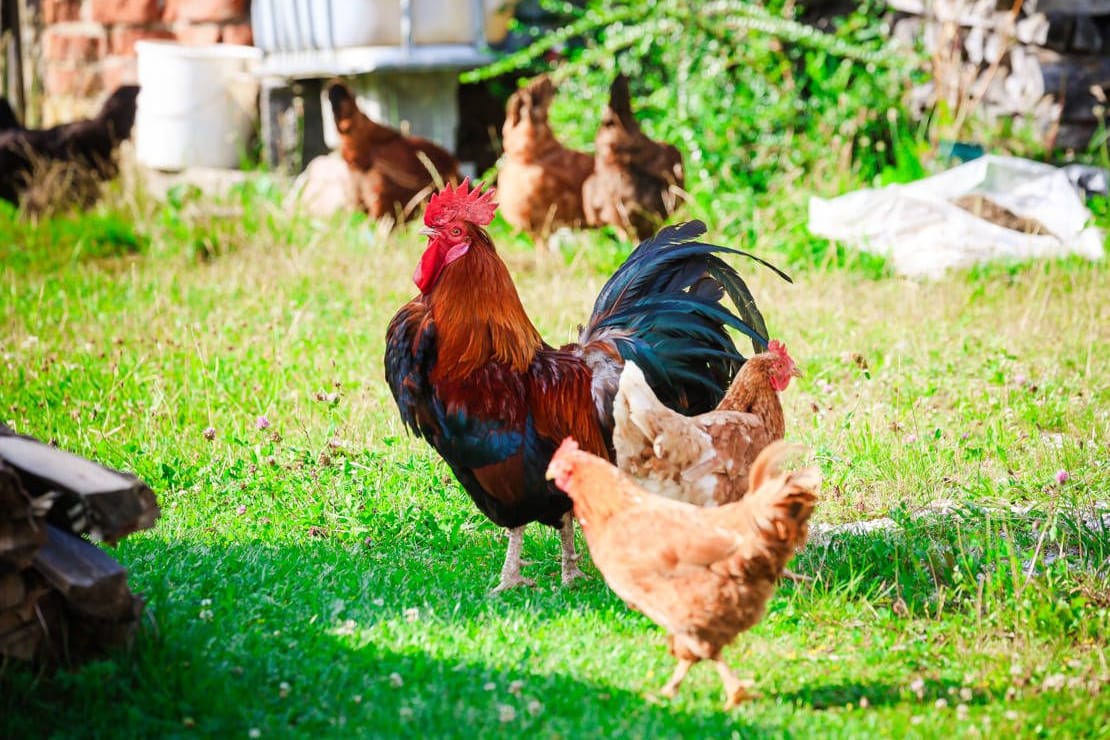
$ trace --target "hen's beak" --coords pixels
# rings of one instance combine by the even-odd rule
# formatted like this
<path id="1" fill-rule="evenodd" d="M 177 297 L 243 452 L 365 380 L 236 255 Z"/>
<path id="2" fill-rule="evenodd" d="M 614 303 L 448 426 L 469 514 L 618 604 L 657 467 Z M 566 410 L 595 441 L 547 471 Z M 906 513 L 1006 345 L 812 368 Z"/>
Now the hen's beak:
<path id="1" fill-rule="evenodd" d="M 803 372 L 795 365 L 792 369 L 792 375 L 795 377 L 800 378 L 804 377 Z"/>
<path id="2" fill-rule="evenodd" d="M 430 237 L 436 235 L 436 231 L 429 227 L 424 227 L 417 232 L 422 235 Z"/>

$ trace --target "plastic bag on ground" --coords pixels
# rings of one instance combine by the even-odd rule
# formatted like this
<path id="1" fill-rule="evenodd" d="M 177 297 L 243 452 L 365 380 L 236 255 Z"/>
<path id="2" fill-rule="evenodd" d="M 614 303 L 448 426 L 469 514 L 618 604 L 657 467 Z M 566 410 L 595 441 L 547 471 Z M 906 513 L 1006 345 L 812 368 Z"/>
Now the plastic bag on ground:
<path id="1" fill-rule="evenodd" d="M 887 257 L 897 273 L 912 277 L 938 278 L 947 270 L 1000 259 L 1021 260 L 1056 257 L 1076 254 L 1095 261 L 1104 257 L 1103 234 L 1090 224 L 1091 215 L 1062 168 L 1019 158 L 987 155 L 914 183 L 855 191 L 833 199 L 811 198 L 809 206 L 809 229 L 813 234 L 837 240 L 859 250 Z"/>

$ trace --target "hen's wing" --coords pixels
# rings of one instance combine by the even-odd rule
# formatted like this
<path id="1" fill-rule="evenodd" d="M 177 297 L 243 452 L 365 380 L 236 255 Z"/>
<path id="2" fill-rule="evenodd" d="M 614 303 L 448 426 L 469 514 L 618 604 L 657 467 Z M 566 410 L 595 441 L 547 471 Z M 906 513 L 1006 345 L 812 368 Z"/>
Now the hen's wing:
<path id="1" fill-rule="evenodd" d="M 631 508 L 613 515 L 602 532 L 593 537 L 586 530 L 591 555 L 606 581 L 619 596 L 671 633 L 683 633 L 696 612 L 718 602 L 723 588 L 727 587 L 727 577 L 720 574 L 714 566 L 735 556 L 741 545 L 740 537 L 726 530 L 703 525 L 694 507 L 655 497 L 648 505 Z"/>

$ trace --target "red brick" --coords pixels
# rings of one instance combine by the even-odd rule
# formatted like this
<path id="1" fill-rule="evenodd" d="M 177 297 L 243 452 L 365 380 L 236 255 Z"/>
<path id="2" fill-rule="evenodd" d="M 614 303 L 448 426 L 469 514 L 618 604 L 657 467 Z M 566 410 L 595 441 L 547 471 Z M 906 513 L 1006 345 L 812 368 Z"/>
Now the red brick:
<path id="1" fill-rule="evenodd" d="M 130 57 L 135 56 L 135 42 L 143 40 L 169 40 L 175 38 L 175 34 L 169 30 L 161 29 L 154 29 L 130 26 L 117 26 L 111 30 L 109 49 L 111 54 Z"/>
<path id="2" fill-rule="evenodd" d="M 113 91 L 122 85 L 136 84 L 138 80 L 137 71 L 137 61 L 132 57 L 115 56 L 106 58 L 102 63 L 100 71 L 104 90 Z"/>
<path id="3" fill-rule="evenodd" d="M 46 30 L 43 36 L 43 52 L 46 59 L 52 61 L 81 62 L 89 62 L 99 60 L 106 52 L 106 40 L 103 34 L 89 31 L 67 31 L 53 28 Z"/>
<path id="4" fill-rule="evenodd" d="M 86 97 L 100 91 L 101 83 L 99 75 L 96 69 L 90 66 L 75 66 L 56 64 L 47 65 L 44 78 L 44 90 L 50 96 L 69 95 L 80 97 Z"/>
<path id="5" fill-rule="evenodd" d="M 92 19 L 103 24 L 112 25 L 120 23 L 141 24 L 156 22 L 161 18 L 161 9 L 159 0 L 91 0 L 92 6 Z"/>
<path id="6" fill-rule="evenodd" d="M 175 28 L 176 37 L 181 43 L 191 45 L 204 45 L 217 43 L 220 36 L 220 27 L 215 24 L 204 24 L 202 25 L 188 25 Z"/>
<path id="7" fill-rule="evenodd" d="M 251 26 L 245 23 L 240 24 L 228 24 L 223 26 L 221 30 L 221 41 L 228 44 L 249 45 L 253 45 L 253 36 Z"/>
<path id="8" fill-rule="evenodd" d="M 187 20 L 193 22 L 220 22 L 244 19 L 248 17 L 247 0 L 166 0 L 163 17 L 168 22 L 179 20 Z"/>
<path id="9" fill-rule="evenodd" d="M 46 25 L 64 22 L 71 22 L 80 20 L 81 0 L 43 0 L 41 7 L 43 21 Z"/>

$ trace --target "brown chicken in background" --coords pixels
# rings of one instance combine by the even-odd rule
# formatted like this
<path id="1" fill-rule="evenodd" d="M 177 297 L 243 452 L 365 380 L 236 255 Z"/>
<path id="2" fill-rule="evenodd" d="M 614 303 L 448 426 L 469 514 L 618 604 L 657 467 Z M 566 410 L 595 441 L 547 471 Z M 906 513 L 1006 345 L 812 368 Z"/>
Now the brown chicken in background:
<path id="1" fill-rule="evenodd" d="M 613 409 L 615 423 L 613 437 L 617 465 L 650 492 L 700 506 L 714 506 L 740 500 L 748 490 L 749 470 L 761 451 L 773 442 L 785 436 L 785 421 L 779 395 L 800 372 L 781 341 L 770 340 L 768 351 L 749 358 L 741 368 L 715 410 L 691 417 L 674 412 L 661 403 L 645 380 L 643 373 L 633 362 L 625 363 Z"/>
<path id="2" fill-rule="evenodd" d="M 615 594 L 667 631 L 669 649 L 679 663 L 661 693 L 673 697 L 691 665 L 702 660 L 713 661 L 724 685 L 727 708 L 753 697 L 751 681 L 740 681 L 720 658 L 721 651 L 739 635 L 759 622 L 787 562 L 805 542 L 820 483 L 820 472 L 813 466 L 796 471 L 783 470 L 784 461 L 796 448 L 780 440 L 764 450 L 750 470 L 750 493 L 740 501 L 716 508 L 704 508 L 652 495 L 607 461 L 581 450 L 568 437 L 553 457 L 546 474 L 573 500 L 574 513 L 583 530 L 592 559 Z"/>
<path id="3" fill-rule="evenodd" d="M 404 222 L 417 215 L 420 205 L 445 183 L 458 181 L 458 162 L 449 152 L 427 139 L 405 135 L 394 129 L 373 121 L 358 108 L 357 102 L 347 87 L 340 83 L 333 83 L 327 93 L 341 142 L 340 152 L 351 173 L 360 206 L 374 219 L 393 218 L 395 223 Z"/>
<path id="4" fill-rule="evenodd" d="M 682 156 L 674 146 L 652 140 L 642 132 L 632 112 L 627 77 L 620 75 L 612 82 L 609 105 L 604 112 L 595 141 L 594 172 L 583 185 L 583 202 L 587 224 L 591 226 L 611 225 L 622 231 L 626 239 L 642 239 L 654 232 L 676 208 L 684 183 Z"/>
<path id="5" fill-rule="evenodd" d="M 588 154 L 566 148 L 556 138 L 547 119 L 555 88 L 548 76 L 539 76 L 525 87 L 513 93 L 508 102 L 503 133 L 504 152 L 497 183 L 501 213 L 512 226 L 526 233 L 540 248 L 545 248 L 548 237 L 561 226 L 580 227 L 585 225 L 582 197 L 583 183 L 593 170 L 594 159 Z"/>

